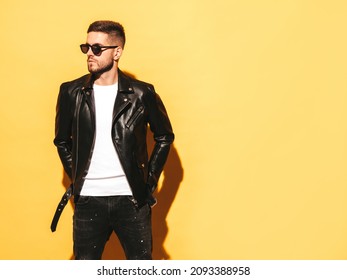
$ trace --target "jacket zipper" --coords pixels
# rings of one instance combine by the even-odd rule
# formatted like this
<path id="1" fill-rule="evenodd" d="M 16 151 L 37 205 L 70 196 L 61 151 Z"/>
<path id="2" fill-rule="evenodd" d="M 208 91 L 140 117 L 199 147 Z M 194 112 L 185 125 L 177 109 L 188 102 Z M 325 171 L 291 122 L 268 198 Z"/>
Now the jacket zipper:
<path id="1" fill-rule="evenodd" d="M 76 105 L 77 103 L 76 112 L 76 149 L 76 155 L 75 166 L 75 170 L 73 178 L 73 183 L 76 181 L 77 173 L 78 160 L 79 150 L 79 120 L 80 116 L 81 100 L 80 94 L 82 94 L 83 93 L 78 93 L 77 96 Z"/>

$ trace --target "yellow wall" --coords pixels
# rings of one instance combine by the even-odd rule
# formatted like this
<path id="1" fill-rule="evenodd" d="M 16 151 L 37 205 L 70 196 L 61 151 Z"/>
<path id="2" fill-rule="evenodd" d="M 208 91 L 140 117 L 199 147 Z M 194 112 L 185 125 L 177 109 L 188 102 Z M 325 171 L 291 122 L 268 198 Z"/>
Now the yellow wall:
<path id="1" fill-rule="evenodd" d="M 72 206 L 67 207 L 54 234 L 49 229 L 51 218 L 64 189 L 62 168 L 53 144 L 55 105 L 60 83 L 79 77 L 86 72 L 85 56 L 79 52 L 78 45 L 85 41 L 87 26 L 95 19 L 109 19 L 120 21 L 125 26 L 128 39 L 119 67 L 140 79 L 153 83 L 164 101 L 172 121 L 176 138 L 161 185 L 159 204 L 154 210 L 155 257 L 177 259 L 347 259 L 347 70 L 346 1 L 272 0 L 221 1 L 181 0 L 171 1 L 149 0 L 108 1 L 70 0 L 53 1 L 41 0 L 5 0 L 0 3 L 0 74 L 1 84 L 0 121 L 1 189 L 0 218 L 0 259 L 70 259 L 72 254 Z M 123 257 L 108 246 L 104 258 Z"/>

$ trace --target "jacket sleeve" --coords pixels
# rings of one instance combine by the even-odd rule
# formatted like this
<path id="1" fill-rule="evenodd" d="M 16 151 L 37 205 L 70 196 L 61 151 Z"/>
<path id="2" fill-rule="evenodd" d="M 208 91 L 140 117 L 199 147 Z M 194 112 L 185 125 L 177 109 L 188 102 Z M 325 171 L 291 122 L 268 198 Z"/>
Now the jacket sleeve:
<path id="1" fill-rule="evenodd" d="M 158 94 L 155 91 L 153 87 L 150 87 L 151 93 L 149 99 L 149 111 L 148 120 L 150 128 L 153 134 L 155 145 L 152 152 L 150 156 L 148 172 L 149 172 L 148 177 L 147 184 L 151 192 L 154 192 L 157 186 L 160 175 L 163 170 L 166 161 L 169 154 L 170 146 L 174 140 L 174 135 L 170 121 L 164 105 Z"/>
<path id="2" fill-rule="evenodd" d="M 72 178 L 72 137 L 71 133 L 72 129 L 72 118 L 73 120 L 72 112 L 73 110 L 70 98 L 69 99 L 68 87 L 66 83 L 61 85 L 59 93 L 56 107 L 55 130 L 55 134 L 54 143 L 57 148 L 60 159 L 63 165 L 65 171 L 71 180 Z"/>

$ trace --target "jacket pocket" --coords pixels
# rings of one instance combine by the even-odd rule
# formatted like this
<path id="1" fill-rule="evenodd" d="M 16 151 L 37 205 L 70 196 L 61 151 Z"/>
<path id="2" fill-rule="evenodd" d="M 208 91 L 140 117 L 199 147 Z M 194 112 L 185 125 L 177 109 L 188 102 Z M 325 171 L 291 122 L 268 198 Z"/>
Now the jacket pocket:
<path id="1" fill-rule="evenodd" d="M 127 128 L 131 127 L 133 124 L 139 117 L 144 110 L 143 106 L 140 106 L 128 120 L 125 125 L 126 125 Z"/>

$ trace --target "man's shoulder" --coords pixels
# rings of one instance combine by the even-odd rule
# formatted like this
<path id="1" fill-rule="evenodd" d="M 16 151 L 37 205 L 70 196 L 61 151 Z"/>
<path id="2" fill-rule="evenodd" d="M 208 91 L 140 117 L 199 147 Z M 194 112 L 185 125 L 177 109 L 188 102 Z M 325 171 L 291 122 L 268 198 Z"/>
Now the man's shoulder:
<path id="1" fill-rule="evenodd" d="M 75 98 L 76 98 L 78 94 L 83 88 L 87 87 L 88 81 L 90 80 L 90 76 L 91 75 L 87 74 L 85 75 L 73 80 L 67 81 L 61 84 L 59 92 L 59 99 L 62 100 L 70 100 L 71 102 L 75 102 Z"/>
<path id="2" fill-rule="evenodd" d="M 90 78 L 90 74 L 86 74 L 82 76 L 66 82 L 62 83 L 62 86 L 69 87 L 81 87 L 85 86 Z"/>
<path id="3" fill-rule="evenodd" d="M 126 72 L 120 72 L 120 80 L 123 85 L 123 86 L 127 86 L 135 90 L 135 92 L 138 91 L 145 92 L 149 91 L 151 92 L 155 92 L 155 90 L 153 84 L 135 78 L 135 76 Z"/>
<path id="4" fill-rule="evenodd" d="M 155 87 L 152 84 L 138 79 L 132 78 L 131 79 L 132 83 L 134 86 L 143 87 L 151 87 L 149 88 Z"/>

